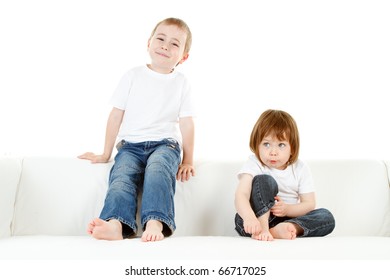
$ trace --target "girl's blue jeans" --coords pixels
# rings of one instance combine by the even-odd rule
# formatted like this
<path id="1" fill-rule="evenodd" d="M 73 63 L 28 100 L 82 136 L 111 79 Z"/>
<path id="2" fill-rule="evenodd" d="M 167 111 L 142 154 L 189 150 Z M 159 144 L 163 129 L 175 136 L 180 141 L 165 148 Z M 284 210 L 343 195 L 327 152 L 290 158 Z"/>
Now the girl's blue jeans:
<path id="1" fill-rule="evenodd" d="M 120 143 L 113 167 L 110 172 L 108 189 L 100 218 L 107 221 L 113 219 L 119 220 L 122 224 L 122 233 L 124 238 L 134 236 L 137 231 L 137 224 L 136 219 L 138 200 L 139 196 L 141 200 L 140 207 L 140 216 L 143 229 L 149 220 L 157 220 L 163 222 L 163 232 L 164 236 L 170 236 L 176 228 L 174 219 L 175 215 L 174 206 L 174 197 L 176 186 L 176 175 L 181 159 L 181 152 L 179 143 L 175 140 L 171 139 L 165 139 L 161 141 L 151 141 L 136 143 L 130 143 L 123 140 Z"/>
<path id="2" fill-rule="evenodd" d="M 302 237 L 315 237 L 328 235 L 335 229 L 335 220 L 331 212 L 323 208 L 313 210 L 305 215 L 296 218 L 286 217 L 277 217 L 270 213 L 269 222 L 269 228 L 271 228 L 282 222 L 288 222 L 296 224 L 303 229 L 303 233 Z M 277 195 L 278 191 L 277 183 L 273 177 L 268 175 L 258 175 L 254 177 L 252 184 L 252 188 L 250 202 L 252 208 L 257 218 L 270 210 L 275 203 L 274 197 Z M 249 237 L 252 235 L 245 232 L 243 224 L 243 220 L 238 213 L 235 216 L 235 228 L 239 235 Z"/>

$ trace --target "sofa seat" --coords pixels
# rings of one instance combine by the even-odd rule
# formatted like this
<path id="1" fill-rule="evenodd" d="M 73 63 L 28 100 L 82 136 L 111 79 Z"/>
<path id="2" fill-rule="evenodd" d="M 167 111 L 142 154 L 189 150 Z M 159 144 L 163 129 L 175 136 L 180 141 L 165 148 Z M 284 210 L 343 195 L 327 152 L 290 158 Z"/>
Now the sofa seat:
<path id="1" fill-rule="evenodd" d="M 11 238 L 0 240 L 0 259 L 5 260 L 44 260 L 48 259 L 53 260 L 153 260 L 249 260 L 278 260 L 282 259 L 299 260 L 390 260 L 390 238 L 375 236 L 336 237 L 332 236 L 320 238 L 299 238 L 295 240 L 275 240 L 271 242 L 262 242 L 243 237 L 217 236 L 173 236 L 161 242 L 152 242 L 144 243 L 139 238 L 114 241 L 96 240 L 88 236 L 16 236 Z"/>

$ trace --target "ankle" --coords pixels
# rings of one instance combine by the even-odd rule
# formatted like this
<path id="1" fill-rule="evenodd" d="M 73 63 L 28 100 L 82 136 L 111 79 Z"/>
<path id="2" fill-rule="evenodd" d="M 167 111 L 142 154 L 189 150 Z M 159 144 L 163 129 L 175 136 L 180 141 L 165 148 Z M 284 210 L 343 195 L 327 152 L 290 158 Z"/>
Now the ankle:
<path id="1" fill-rule="evenodd" d="M 146 228 L 151 227 L 157 228 L 161 230 L 162 232 L 163 226 L 163 225 L 161 221 L 157 220 L 149 220 L 148 222 L 147 220 L 146 227 Z"/>

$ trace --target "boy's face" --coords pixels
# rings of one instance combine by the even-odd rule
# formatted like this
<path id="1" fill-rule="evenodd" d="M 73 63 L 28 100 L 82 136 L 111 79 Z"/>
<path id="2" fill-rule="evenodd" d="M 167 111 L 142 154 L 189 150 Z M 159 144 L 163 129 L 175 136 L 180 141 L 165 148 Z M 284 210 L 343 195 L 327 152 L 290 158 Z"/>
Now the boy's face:
<path id="1" fill-rule="evenodd" d="M 281 170 L 285 169 L 290 158 L 291 154 L 291 146 L 287 140 L 280 140 L 274 135 L 266 135 L 259 145 L 259 153 L 261 161 L 267 166 L 271 168 L 275 168 Z"/>
<path id="2" fill-rule="evenodd" d="M 184 55 L 185 44 L 186 42 L 187 36 L 186 32 L 174 25 L 170 25 L 160 24 L 157 28 L 153 36 L 149 39 L 148 44 L 148 51 L 151 58 L 151 69 L 160 73 L 169 73 L 175 68 L 178 63 L 182 63 L 188 58 L 188 54 Z"/>

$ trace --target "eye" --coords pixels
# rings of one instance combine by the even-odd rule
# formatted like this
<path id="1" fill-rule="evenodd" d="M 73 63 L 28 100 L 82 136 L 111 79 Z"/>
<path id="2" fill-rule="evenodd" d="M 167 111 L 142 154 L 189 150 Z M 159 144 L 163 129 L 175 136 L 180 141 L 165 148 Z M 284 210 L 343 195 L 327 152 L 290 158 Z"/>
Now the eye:
<path id="1" fill-rule="evenodd" d="M 180 46 L 176 43 L 172 43 L 173 46 L 178 47 Z"/>
<path id="2" fill-rule="evenodd" d="M 286 144 L 284 143 L 280 143 L 279 146 L 281 148 L 285 148 L 286 146 Z"/>
<path id="3" fill-rule="evenodd" d="M 155 39 L 162 41 L 164 41 L 164 39 L 160 37 L 158 37 Z"/>
<path id="4" fill-rule="evenodd" d="M 270 147 L 270 143 L 266 142 L 264 142 L 263 145 L 264 147 L 269 148 Z"/>

